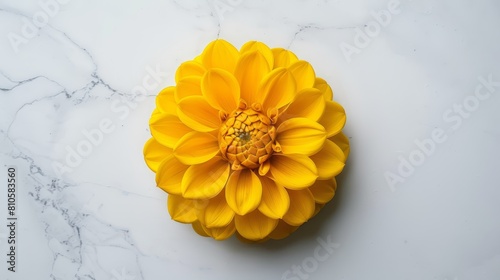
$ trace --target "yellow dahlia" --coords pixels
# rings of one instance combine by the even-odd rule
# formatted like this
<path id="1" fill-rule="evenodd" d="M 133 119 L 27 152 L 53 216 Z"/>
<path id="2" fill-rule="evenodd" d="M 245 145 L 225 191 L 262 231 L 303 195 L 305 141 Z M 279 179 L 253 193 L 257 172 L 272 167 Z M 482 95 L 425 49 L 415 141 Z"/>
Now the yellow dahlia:
<path id="1" fill-rule="evenodd" d="M 150 169 L 156 173 L 156 185 L 168 193 L 168 211 L 174 220 L 183 223 L 190 223 L 198 234 L 220 240 L 228 238 L 235 233 L 243 240 L 256 241 L 284 238 L 317 213 L 323 205 L 333 198 L 336 188 L 335 176 L 341 172 L 349 152 L 349 141 L 341 132 L 346 120 L 344 108 L 332 100 L 333 94 L 331 88 L 324 80 L 316 76 L 312 67 L 308 62 L 298 59 L 294 53 L 281 48 L 271 49 L 263 43 L 252 41 L 245 44 L 239 50 L 226 41 L 219 39 L 208 44 L 201 55 L 180 65 L 175 75 L 176 85 L 162 90 L 156 98 L 156 107 L 149 122 L 152 138 L 145 144 L 144 151 L 145 160 Z"/>

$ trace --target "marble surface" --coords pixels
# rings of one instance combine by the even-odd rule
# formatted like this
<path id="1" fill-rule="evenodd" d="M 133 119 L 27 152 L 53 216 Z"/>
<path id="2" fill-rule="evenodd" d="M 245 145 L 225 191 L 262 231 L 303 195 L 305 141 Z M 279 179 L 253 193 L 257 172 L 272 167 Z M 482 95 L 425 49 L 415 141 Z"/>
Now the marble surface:
<path id="1" fill-rule="evenodd" d="M 247 0 L 167 1 L 25 0 L 0 2 L 0 219 L 1 279 L 93 279 L 102 280 L 179 279 L 321 279 L 343 280 L 390 279 L 404 280 L 500 280 L 500 148 L 500 124 L 500 54 L 500 5 L 498 1 L 368 0 L 251 1 Z M 338 195 L 321 213 L 286 240 L 256 245 L 241 244 L 235 237 L 222 243 L 197 236 L 190 227 L 171 221 L 165 206 L 166 195 L 155 187 L 154 175 L 143 162 L 142 148 L 149 135 L 148 121 L 158 90 L 173 83 L 177 65 L 199 54 L 208 41 L 222 37 L 238 47 L 248 40 L 260 40 L 272 47 L 286 47 L 314 65 L 317 74 L 331 83 L 336 99 L 346 108 L 348 119 L 345 132 L 351 140 L 352 150 L 345 172 L 340 176 Z M 8 271 L 7 167 L 17 167 L 16 273 Z"/>

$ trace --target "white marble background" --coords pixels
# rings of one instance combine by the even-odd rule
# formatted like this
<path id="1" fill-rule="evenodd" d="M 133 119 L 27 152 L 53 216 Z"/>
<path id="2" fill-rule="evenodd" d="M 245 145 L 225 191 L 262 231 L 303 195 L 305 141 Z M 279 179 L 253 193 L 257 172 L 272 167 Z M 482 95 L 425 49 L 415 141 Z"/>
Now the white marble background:
<path id="1" fill-rule="evenodd" d="M 500 124 L 500 54 L 500 5 L 498 1 L 378 0 L 324 0 L 294 1 L 209 0 L 205 1 L 36 0 L 0 1 L 0 248 L 0 279 L 95 279 L 99 280 L 212 279 L 450 280 L 500 280 Z M 142 146 L 149 137 L 148 121 L 157 91 L 173 82 L 177 65 L 197 55 L 210 40 L 224 38 L 239 47 L 248 40 L 260 40 L 273 47 L 286 47 L 313 64 L 317 73 L 332 85 L 337 100 L 345 106 L 349 118 L 344 132 L 351 138 L 352 153 L 341 179 L 337 197 L 317 216 L 286 240 L 256 245 L 243 244 L 234 238 L 222 243 L 197 236 L 190 227 L 171 221 L 165 207 L 165 194 L 155 187 L 154 175 L 143 162 Z M 18 167 L 18 244 L 16 273 L 7 271 L 6 172 L 10 164 Z M 321 247 L 324 242 L 335 243 L 329 250 Z M 92 144 L 85 133 L 94 135 Z M 427 148 L 419 148 L 418 142 L 427 144 Z"/>

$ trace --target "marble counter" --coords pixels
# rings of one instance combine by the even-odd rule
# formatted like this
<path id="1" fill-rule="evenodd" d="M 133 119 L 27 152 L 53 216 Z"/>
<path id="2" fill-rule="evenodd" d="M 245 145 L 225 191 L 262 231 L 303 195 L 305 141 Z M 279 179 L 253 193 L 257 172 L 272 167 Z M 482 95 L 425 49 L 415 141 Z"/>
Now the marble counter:
<path id="1" fill-rule="evenodd" d="M 500 148 L 500 63 L 500 5 L 498 1 L 366 0 L 251 1 L 247 0 L 167 1 L 25 0 L 0 2 L 0 236 L 0 279 L 75 279 L 118 280 L 193 279 L 470 280 L 500 280 Z M 339 178 L 338 195 L 322 212 L 285 240 L 249 245 L 234 238 L 221 242 L 198 236 L 189 226 L 172 221 L 166 209 L 166 194 L 155 186 L 154 174 L 145 166 L 141 149 L 150 135 L 148 122 L 158 90 L 173 84 L 177 65 L 199 54 L 206 44 L 221 37 L 239 47 L 248 40 L 260 40 L 272 47 L 286 47 L 313 65 L 317 74 L 331 83 L 336 99 L 347 111 L 346 133 L 351 140 L 351 154 L 346 168 Z M 16 170 L 15 213 L 8 211 L 8 180 Z M 12 225 L 15 225 L 15 263 L 9 263 L 11 253 Z"/>

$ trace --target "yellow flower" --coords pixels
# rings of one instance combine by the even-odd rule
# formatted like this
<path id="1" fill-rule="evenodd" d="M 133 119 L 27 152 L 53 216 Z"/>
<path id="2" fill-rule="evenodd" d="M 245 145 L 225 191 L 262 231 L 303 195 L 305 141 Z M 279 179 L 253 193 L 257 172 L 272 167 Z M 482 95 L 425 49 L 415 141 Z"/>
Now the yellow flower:
<path id="1" fill-rule="evenodd" d="M 228 238 L 236 233 L 241 240 L 255 241 L 284 238 L 313 216 L 334 196 L 336 188 L 335 176 L 341 172 L 349 152 L 349 141 L 341 132 L 346 118 L 343 107 L 332 100 L 334 94 L 326 81 L 316 76 L 312 67 L 308 62 L 298 59 L 294 53 L 280 48 L 271 49 L 263 43 L 252 41 L 243 45 L 239 51 L 226 41 L 220 39 L 209 43 L 200 56 L 179 66 L 175 75 L 176 86 L 166 88 L 159 93 L 156 100 L 156 107 L 150 119 L 151 139 L 145 144 L 144 151 L 145 160 L 150 169 L 156 173 L 156 184 L 168 194 L 168 210 L 173 220 L 183 223 L 190 223 L 198 234 L 220 240 Z"/>

